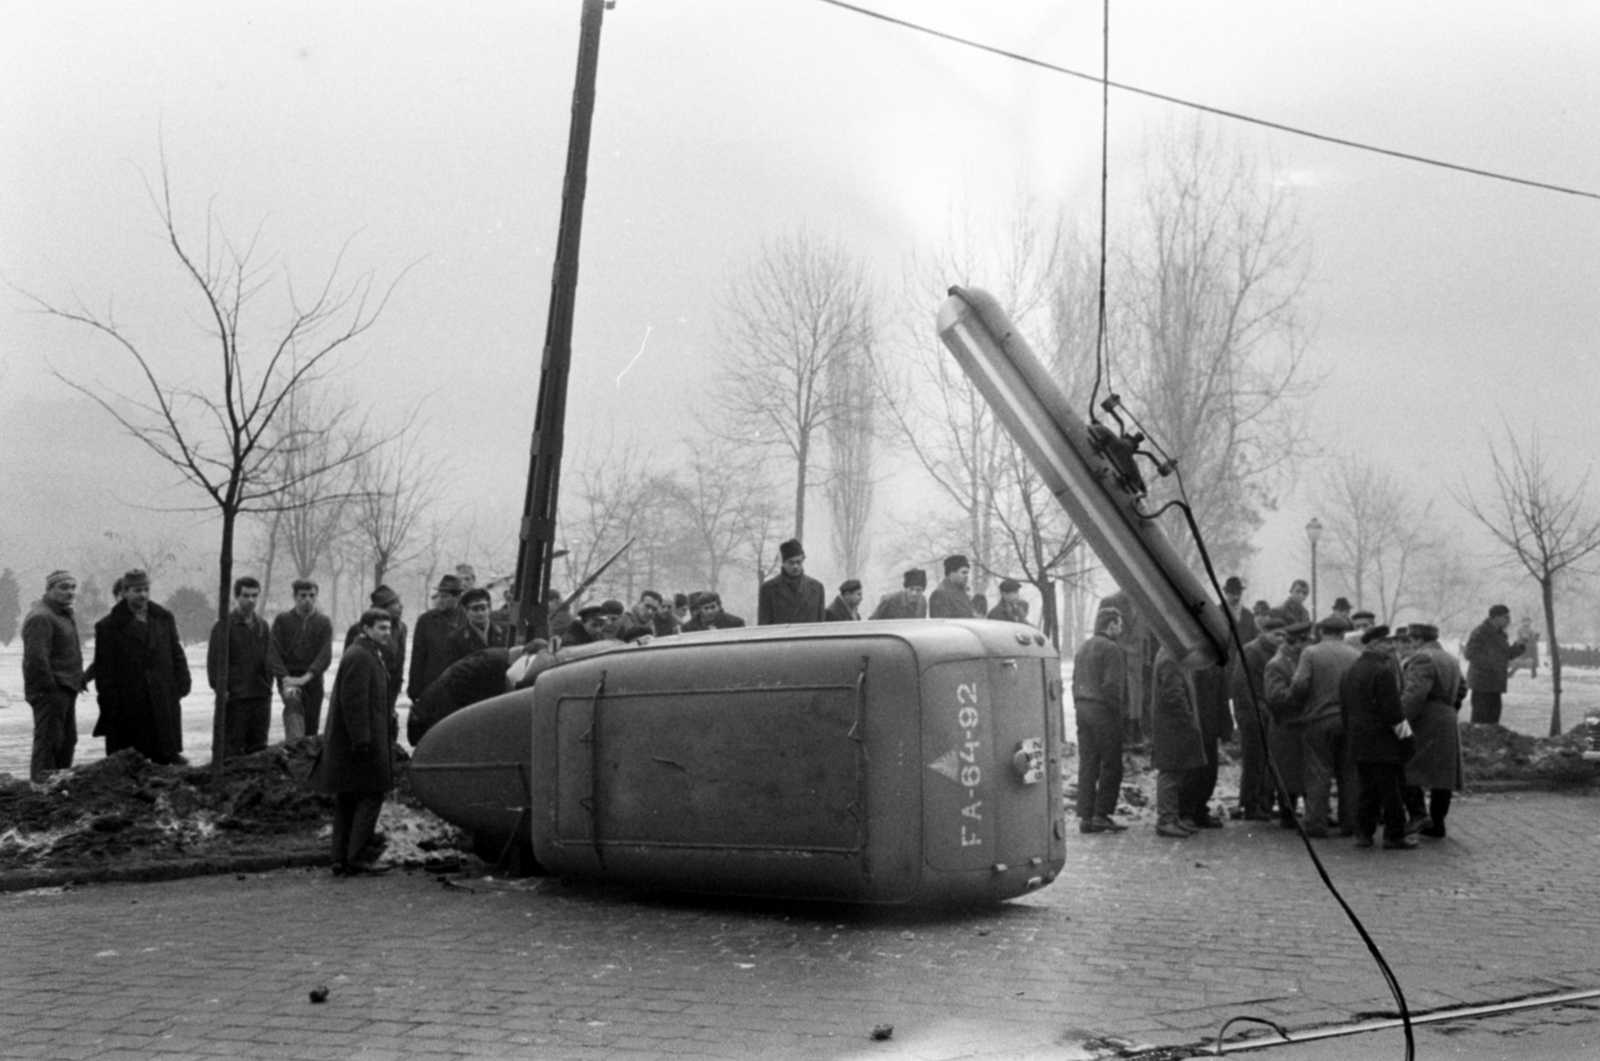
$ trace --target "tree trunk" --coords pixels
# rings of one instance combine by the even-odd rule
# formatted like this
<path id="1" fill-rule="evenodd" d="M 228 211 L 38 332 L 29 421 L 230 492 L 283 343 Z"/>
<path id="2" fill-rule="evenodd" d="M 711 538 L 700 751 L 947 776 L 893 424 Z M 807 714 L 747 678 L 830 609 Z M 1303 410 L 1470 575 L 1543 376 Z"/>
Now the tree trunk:
<path id="1" fill-rule="evenodd" d="M 219 567 L 218 622 L 222 629 L 218 670 L 223 679 L 215 692 L 213 730 L 212 778 L 214 792 L 221 794 L 225 750 L 226 712 L 228 703 L 227 676 L 229 664 L 229 632 L 226 625 L 229 620 L 235 527 L 237 514 L 231 506 L 222 506 L 222 530 Z"/>
<path id="2" fill-rule="evenodd" d="M 793 536 L 803 542 L 805 514 L 805 500 L 808 472 L 809 448 L 809 431 L 802 431 L 799 436 L 797 459 L 794 530 Z"/>
<path id="3" fill-rule="evenodd" d="M 1058 597 L 1056 589 L 1056 583 L 1047 576 L 1042 576 L 1035 584 L 1041 595 L 1041 623 L 1045 634 L 1059 652 L 1060 646 L 1060 630 Z"/>
<path id="4" fill-rule="evenodd" d="M 1549 648 L 1549 666 L 1551 675 L 1553 699 L 1549 736 L 1556 737 L 1562 733 L 1561 708 L 1561 661 L 1555 621 L 1553 578 L 1548 577 L 1540 581 L 1542 599 L 1546 622 L 1546 631 Z"/>

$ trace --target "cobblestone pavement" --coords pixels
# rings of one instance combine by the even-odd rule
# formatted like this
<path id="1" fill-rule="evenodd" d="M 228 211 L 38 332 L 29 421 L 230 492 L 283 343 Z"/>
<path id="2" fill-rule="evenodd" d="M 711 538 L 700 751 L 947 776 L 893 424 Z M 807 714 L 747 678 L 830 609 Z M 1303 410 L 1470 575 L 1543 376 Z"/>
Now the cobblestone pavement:
<path id="1" fill-rule="evenodd" d="M 0 895 L 6 954 L 0 964 L 0 1058 L 241 1057 L 323 1059 L 470 1057 L 1087 1058 L 1122 1044 L 1194 1044 L 1237 1015 L 1263 1016 L 1297 1029 L 1393 1010 L 1377 968 L 1318 879 L 1295 834 L 1270 826 L 1236 824 L 1183 841 L 1161 840 L 1147 826 L 1119 836 L 1070 836 L 1067 871 L 1045 892 L 995 908 L 936 914 L 676 896 L 554 881 L 468 881 L 469 891 L 420 873 L 344 881 L 320 869 Z M 1415 1011 L 1599 986 L 1600 796 L 1509 792 L 1458 799 L 1447 839 L 1406 854 L 1319 841 L 1331 874 L 1386 954 Z M 874 1026 L 893 1025 L 892 1039 L 873 1041 Z M 1586 1022 L 1600 1018 L 1593 1009 L 1562 1011 Z M 307 994 L 323 984 L 327 1002 L 312 1005 Z"/>

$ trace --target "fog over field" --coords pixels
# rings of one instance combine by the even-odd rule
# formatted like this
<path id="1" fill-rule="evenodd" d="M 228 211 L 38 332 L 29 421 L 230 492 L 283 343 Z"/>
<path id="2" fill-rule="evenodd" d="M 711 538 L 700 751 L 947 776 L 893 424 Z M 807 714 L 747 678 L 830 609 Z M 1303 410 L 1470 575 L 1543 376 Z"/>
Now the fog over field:
<path id="1" fill-rule="evenodd" d="M 64 380 L 148 400 L 132 360 L 104 333 L 38 311 L 40 302 L 112 322 L 146 351 L 169 388 L 215 388 L 213 325 L 164 235 L 158 205 L 165 157 L 175 229 L 200 254 L 226 237 L 263 269 L 243 334 L 262 345 L 287 318 L 289 281 L 303 306 L 338 263 L 340 282 L 393 291 L 379 318 L 330 361 L 327 384 L 376 423 L 405 428 L 437 486 L 394 578 L 414 615 L 431 577 L 464 558 L 487 576 L 509 573 L 522 503 L 571 113 L 580 3 L 114 3 L 8 4 L 0 52 L 0 498 L 0 561 L 34 600 L 49 569 L 66 566 L 106 583 L 145 550 L 161 559 L 156 599 L 187 582 L 214 593 L 218 527 L 208 501 Z M 773 240 L 803 232 L 859 261 L 878 320 L 874 355 L 891 365 L 932 344 L 936 297 L 908 298 L 904 282 L 966 241 L 968 266 L 941 282 L 1003 289 L 1016 231 L 1060 223 L 1089 267 L 1099 246 L 1100 86 L 824 3 L 620 0 L 603 23 L 573 348 L 563 515 L 577 512 L 585 470 L 612 469 L 630 446 L 645 472 L 682 474 L 730 421 L 715 400 L 735 287 Z M 1555 470 L 1576 483 L 1599 451 L 1600 200 L 1425 166 L 1113 90 L 1108 128 L 1110 307 L 1127 313 L 1162 151 L 1195 135 L 1249 166 L 1243 187 L 1293 213 L 1294 334 L 1270 332 L 1253 356 L 1270 365 L 1299 343 L 1301 444 L 1245 498 L 1261 518 L 1239 567 L 1255 596 L 1280 601 L 1290 579 L 1309 574 L 1306 521 L 1331 522 L 1327 474 L 1342 459 L 1389 474 L 1476 579 L 1458 626 L 1496 598 L 1533 615 L 1538 595 L 1527 578 L 1490 567 L 1494 545 L 1451 495 L 1493 496 L 1489 450 L 1538 433 Z M 1600 194 L 1599 5 L 1455 3 L 1299 5 L 1165 2 L 1110 6 L 1110 79 L 1222 110 L 1479 169 Z M 917 536 L 952 505 L 881 411 L 866 559 L 847 572 L 821 468 L 807 499 L 808 567 L 830 586 L 857 574 L 873 599 L 949 546 Z M 1000 5 L 875 0 L 871 9 L 1048 64 L 1097 75 L 1101 62 L 1101 4 L 1030 1 Z M 1563 588 L 1567 632 L 1600 639 L 1600 607 L 1576 580 Z M 732 560 L 722 586 L 734 610 L 752 607 L 757 571 Z M 1044 313 L 1030 333 L 1092 348 L 1092 332 Z M 238 570 L 262 570 L 266 528 L 242 525 Z M 792 506 L 793 474 L 777 456 L 767 466 L 777 504 Z M 1125 379 L 1143 340 L 1126 328 L 1112 336 Z M 352 557 L 341 590 L 346 615 L 370 565 Z M 1171 442 L 1176 426 L 1134 408 L 1157 441 Z M 621 594 L 651 576 L 644 569 L 600 587 Z M 1323 606 L 1349 585 L 1323 567 Z"/>

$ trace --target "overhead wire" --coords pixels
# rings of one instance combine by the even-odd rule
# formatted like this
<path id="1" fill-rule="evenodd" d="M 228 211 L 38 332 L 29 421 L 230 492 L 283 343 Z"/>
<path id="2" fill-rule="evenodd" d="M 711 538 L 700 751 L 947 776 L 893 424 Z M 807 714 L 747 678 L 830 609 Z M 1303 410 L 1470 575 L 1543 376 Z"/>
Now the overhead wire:
<path id="1" fill-rule="evenodd" d="M 1097 323 L 1095 357 L 1095 381 L 1088 407 L 1088 421 L 1097 422 L 1096 405 L 1103 375 L 1108 390 L 1112 389 L 1105 349 L 1106 296 L 1107 282 L 1108 179 L 1109 79 L 1109 16 L 1110 0 L 1103 0 L 1102 81 L 1102 140 Z"/>
<path id="2" fill-rule="evenodd" d="M 1565 186 L 1452 162 L 1345 138 L 1250 115 L 1115 81 L 1104 81 L 1112 88 L 1221 117 L 1349 148 L 1475 176 L 1562 194 L 1600 200 L 1600 192 Z M 1076 70 L 868 9 L 842 0 L 818 0 L 823 3 L 861 15 L 1056 73 L 1091 82 L 1103 82 L 1102 77 Z"/>

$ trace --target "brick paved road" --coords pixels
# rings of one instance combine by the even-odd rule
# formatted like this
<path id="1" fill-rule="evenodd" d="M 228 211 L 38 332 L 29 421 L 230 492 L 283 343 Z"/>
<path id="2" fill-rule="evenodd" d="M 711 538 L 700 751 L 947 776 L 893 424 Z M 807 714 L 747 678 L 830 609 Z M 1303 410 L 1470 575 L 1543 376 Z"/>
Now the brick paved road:
<path id="1" fill-rule="evenodd" d="M 1158 840 L 1147 827 L 1121 836 L 1071 837 L 1067 872 L 1045 893 L 994 909 L 933 915 L 680 897 L 546 881 L 474 883 L 475 891 L 447 888 L 425 874 L 350 881 L 305 871 L 0 896 L 5 952 L 0 969 L 0 1056 L 49 1058 L 186 1057 L 398 1058 L 481 1057 L 1067 1058 L 1092 1056 L 1085 1043 L 1103 1036 L 1150 1044 L 1194 1043 L 1236 1014 L 1264 1015 L 1294 1028 L 1341 1021 L 1392 1005 L 1375 968 L 1289 832 L 1235 826 L 1182 841 Z M 1452 838 L 1411 854 L 1355 850 L 1345 841 L 1321 841 L 1331 872 L 1386 953 L 1416 1010 L 1600 985 L 1600 921 L 1594 916 L 1600 867 L 1600 796 L 1507 794 L 1462 798 L 1451 815 Z M 332 993 L 326 1005 L 310 1005 L 307 991 L 324 983 Z M 896 1026 L 889 1042 L 869 1041 L 878 1023 Z"/>

